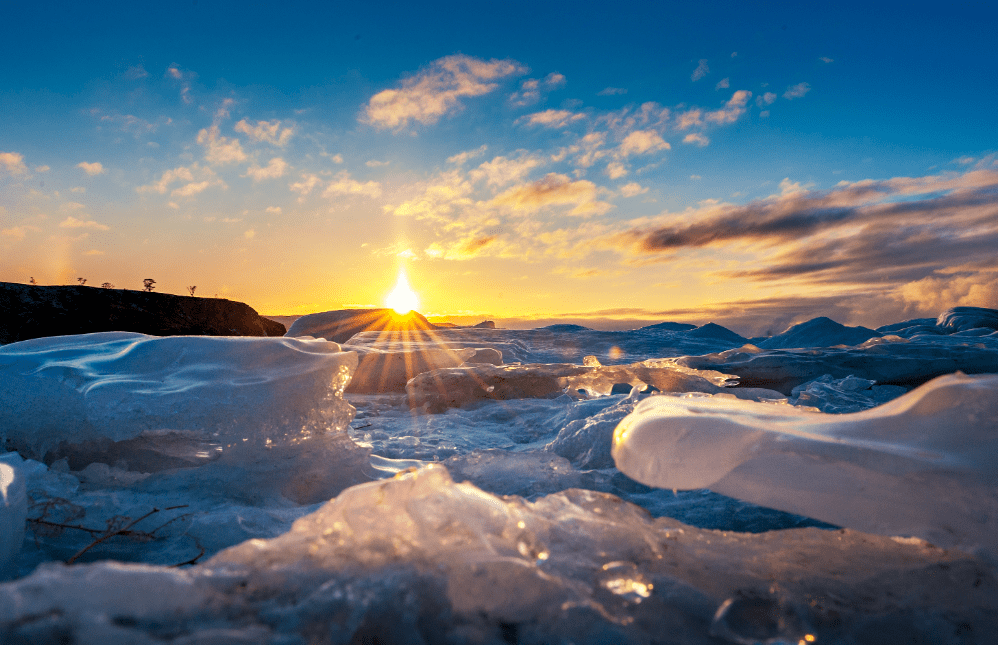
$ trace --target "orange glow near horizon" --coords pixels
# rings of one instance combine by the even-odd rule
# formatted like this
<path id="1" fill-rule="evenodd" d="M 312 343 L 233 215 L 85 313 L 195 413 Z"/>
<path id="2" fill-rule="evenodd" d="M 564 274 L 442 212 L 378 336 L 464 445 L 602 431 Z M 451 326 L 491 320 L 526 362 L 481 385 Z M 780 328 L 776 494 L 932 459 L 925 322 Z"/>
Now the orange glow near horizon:
<path id="1" fill-rule="evenodd" d="M 411 288 L 404 270 L 400 270 L 395 288 L 385 299 L 385 305 L 393 310 L 400 315 L 404 315 L 417 308 L 419 303 L 418 296 Z"/>

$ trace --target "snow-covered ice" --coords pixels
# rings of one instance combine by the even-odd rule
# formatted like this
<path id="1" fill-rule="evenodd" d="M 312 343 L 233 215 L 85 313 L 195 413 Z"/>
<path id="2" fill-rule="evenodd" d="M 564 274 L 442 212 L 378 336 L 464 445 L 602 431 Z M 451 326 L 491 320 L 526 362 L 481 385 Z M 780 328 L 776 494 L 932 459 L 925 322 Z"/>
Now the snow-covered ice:
<path id="1" fill-rule="evenodd" d="M 746 339 L 718 325 L 661 324 L 620 333 L 560 325 L 536 330 L 444 329 L 411 333 L 361 332 L 342 345 L 316 338 L 155 338 L 126 332 L 42 339 L 0 347 L 0 450 L 0 477 L 15 474 L 0 510 L 0 545 L 21 543 L 6 556 L 15 580 L 0 585 L 0 642 L 274 643 L 341 642 L 559 643 L 650 642 L 714 643 L 891 642 L 975 643 L 998 631 L 995 536 L 995 392 L 998 382 L 998 333 L 987 326 L 991 310 L 956 310 L 859 332 L 826 319 L 809 320 L 767 341 Z M 670 450 L 660 430 L 679 419 L 692 419 L 727 440 L 702 442 L 689 433 Z"/>

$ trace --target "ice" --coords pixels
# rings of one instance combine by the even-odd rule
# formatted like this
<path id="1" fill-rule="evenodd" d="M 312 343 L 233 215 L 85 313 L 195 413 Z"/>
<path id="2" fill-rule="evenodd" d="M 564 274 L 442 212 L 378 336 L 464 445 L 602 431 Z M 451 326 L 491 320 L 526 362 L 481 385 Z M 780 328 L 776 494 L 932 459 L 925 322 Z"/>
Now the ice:
<path id="1" fill-rule="evenodd" d="M 406 383 L 417 375 L 433 370 L 459 366 L 478 355 L 478 350 L 469 348 L 461 349 L 448 349 L 426 348 L 419 351 L 384 351 L 358 347 L 359 363 L 345 391 L 353 393 L 398 393 L 405 392 Z M 483 359 L 495 357 L 482 350 Z"/>
<path id="2" fill-rule="evenodd" d="M 888 641 L 977 643 L 998 631 L 996 556 L 980 533 L 993 533 L 993 462 L 994 387 L 928 396 L 913 388 L 944 372 L 998 372 L 998 333 L 977 323 L 960 330 L 922 319 L 887 326 L 860 345 L 787 349 L 760 347 L 719 326 L 664 323 L 632 331 L 604 332 L 572 326 L 530 330 L 461 329 L 360 333 L 343 346 L 310 337 L 159 339 L 125 333 L 42 340 L 0 348 L 0 430 L 23 455 L 8 454 L 26 493 L 23 543 L 11 562 L 16 581 L 0 584 L 0 642 L 274 643 L 429 642 L 478 643 L 735 643 L 816 641 L 863 645 Z M 663 403 L 720 407 L 694 416 L 756 431 L 765 447 L 721 477 L 731 490 L 654 488 L 617 470 L 611 449 L 618 424 Z M 724 441 L 684 460 L 676 471 L 698 474 L 718 467 Z M 411 375 L 428 395 L 414 408 L 402 386 Z M 767 430 L 754 427 L 747 411 L 765 410 Z M 866 532 L 882 515 L 886 536 Z M 811 332 L 811 342 L 851 341 Z M 441 395 L 446 374 L 459 374 Z M 890 437 L 866 437 L 872 427 Z"/>
<path id="3" fill-rule="evenodd" d="M 982 338 L 969 339 L 951 336 L 914 337 L 907 339 L 896 337 L 873 338 L 859 346 L 800 349 L 763 349 L 750 345 L 717 353 L 674 359 L 678 365 L 699 370 L 713 370 L 737 376 L 740 386 L 768 388 L 790 395 L 794 388 L 827 374 L 836 379 L 854 376 L 874 381 L 879 385 L 892 385 L 910 388 L 923 384 L 935 377 L 960 371 L 967 373 L 989 373 L 998 371 L 998 342 L 984 343 Z"/>
<path id="4" fill-rule="evenodd" d="M 829 415 L 791 407 L 699 395 L 652 397 L 640 403 L 614 432 L 613 456 L 618 469 L 646 485 L 678 489 L 706 488 L 749 501 L 873 533 L 922 537 L 939 545 L 981 549 L 998 556 L 998 412 L 998 375 L 969 376 L 957 374 L 941 377 L 901 397 L 872 410 L 845 415 Z"/>
<path id="5" fill-rule="evenodd" d="M 938 327 L 950 333 L 984 328 L 992 330 L 998 330 L 998 310 L 976 307 L 954 307 L 941 314 L 935 322 Z"/>
<path id="6" fill-rule="evenodd" d="M 301 436 L 303 423 L 344 427 L 353 414 L 338 396 L 358 362 L 355 352 L 342 352 L 337 344 L 325 341 L 280 338 L 154 337 L 136 333 L 110 332 L 29 340 L 0 347 L 0 432 L 7 445 L 28 457 L 41 457 L 61 443 L 118 442 L 139 438 L 143 434 L 173 432 L 233 443 L 250 437 L 255 442 L 281 442 Z"/>
<path id="7" fill-rule="evenodd" d="M 16 574 L 16 562 L 24 537 L 24 531 L 27 506 L 25 487 L 25 477 L 18 467 L 23 461 L 17 453 L 0 454 L 0 580 L 4 580 Z"/>
<path id="8" fill-rule="evenodd" d="M 794 325 L 781 333 L 758 343 L 759 347 L 769 349 L 815 347 L 829 347 L 839 345 L 858 345 L 872 338 L 882 335 L 876 331 L 862 327 L 847 327 L 826 317 L 819 317 L 800 324 Z"/>
<path id="9" fill-rule="evenodd" d="M 426 372 L 412 379 L 405 387 L 412 407 L 434 412 L 489 400 L 507 400 L 523 398 L 553 398 L 565 393 L 582 393 L 587 396 L 604 396 L 612 393 L 615 386 L 623 385 L 628 393 L 632 387 L 672 392 L 699 392 L 718 393 L 736 382 L 728 376 L 715 371 L 690 369 L 673 361 L 654 359 L 628 365 L 601 365 L 587 356 L 587 364 L 535 364 L 495 366 L 484 364 Z M 780 398 L 780 393 L 773 391 L 763 393 L 753 390 L 730 391 L 737 396 L 755 397 L 766 395 Z"/>
<path id="10" fill-rule="evenodd" d="M 943 550 L 919 540 L 897 540 L 844 530 L 798 529 L 758 534 L 698 530 L 667 518 L 652 519 L 640 509 L 610 495 L 574 489 L 528 501 L 489 494 L 468 483 L 455 483 L 443 466 L 432 466 L 352 488 L 298 521 L 284 535 L 268 540 L 251 540 L 222 552 L 204 564 L 182 570 L 108 562 L 77 566 L 45 565 L 26 578 L 0 586 L 0 641 L 8 642 L 271 643 L 608 643 L 829 642 L 871 645 L 895 636 L 905 642 L 972 642 L 952 634 L 986 635 L 998 628 L 998 582 L 985 564 L 965 554 Z"/>

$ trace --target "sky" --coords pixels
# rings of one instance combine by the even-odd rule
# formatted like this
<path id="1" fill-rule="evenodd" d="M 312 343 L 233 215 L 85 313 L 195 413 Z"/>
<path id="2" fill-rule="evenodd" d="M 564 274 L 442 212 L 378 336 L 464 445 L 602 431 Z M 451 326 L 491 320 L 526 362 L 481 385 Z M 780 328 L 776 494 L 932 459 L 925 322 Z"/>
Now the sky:
<path id="1" fill-rule="evenodd" d="M 0 281 L 140 288 L 151 277 L 157 291 L 241 300 L 265 315 L 292 315 L 352 307 L 381 306 L 403 270 L 430 318 L 522 328 L 567 321 L 603 329 L 623 329 L 661 321 L 716 322 L 748 336 L 774 333 L 819 315 L 866 327 L 928 316 L 959 305 L 998 308 L 998 49 L 998 4 L 953 2 L 921 12 L 908 3 L 646 3 L 528 2 L 323 3 L 188 0 L 168 3 L 22 3 L 5 6 L 0 85 Z"/>

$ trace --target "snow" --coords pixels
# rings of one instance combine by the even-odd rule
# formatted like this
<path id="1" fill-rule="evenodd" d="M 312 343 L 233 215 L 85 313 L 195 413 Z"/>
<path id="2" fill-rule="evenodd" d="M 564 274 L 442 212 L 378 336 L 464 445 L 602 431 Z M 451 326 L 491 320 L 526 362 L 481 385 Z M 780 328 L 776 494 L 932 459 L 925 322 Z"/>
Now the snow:
<path id="1" fill-rule="evenodd" d="M 17 467 L 23 461 L 17 453 L 0 454 L 0 581 L 9 578 L 16 572 L 16 559 L 24 539 L 24 529 L 27 510 L 25 487 L 25 477 Z"/>
<path id="2" fill-rule="evenodd" d="M 0 543 L 20 544 L 5 559 L 14 580 L 0 585 L 0 642 L 273 643 L 331 642 L 578 643 L 674 641 L 688 643 L 798 642 L 809 633 L 820 642 L 873 643 L 886 634 L 905 641 L 956 642 L 998 631 L 994 510 L 994 375 L 998 370 L 998 334 L 976 323 L 958 330 L 920 319 L 882 328 L 860 344 L 841 344 L 842 325 L 819 320 L 799 325 L 794 348 L 765 348 L 719 326 L 666 323 L 618 333 L 563 326 L 536 330 L 450 329 L 410 333 L 360 333 L 341 345 L 317 338 L 157 338 L 124 332 L 42 339 L 0 347 L 0 448 L 0 476 L 15 476 L 0 509 Z M 614 431 L 640 417 L 650 445 L 627 456 L 635 464 L 671 458 L 652 431 L 686 405 L 700 411 L 683 416 L 730 429 L 729 441 L 703 445 L 646 481 L 614 461 Z M 689 477 L 690 490 L 673 490 L 671 476 Z"/>
<path id="3" fill-rule="evenodd" d="M 842 415 L 832 415 L 786 406 L 699 395 L 653 397 L 641 402 L 615 430 L 612 455 L 619 470 L 640 482 L 656 487 L 688 489 L 705 488 L 764 505 L 877 534 L 916 536 L 940 545 L 984 550 L 998 557 L 998 462 L 998 375 L 968 376 L 959 373 L 938 378 L 905 395 L 872 410 Z"/>

